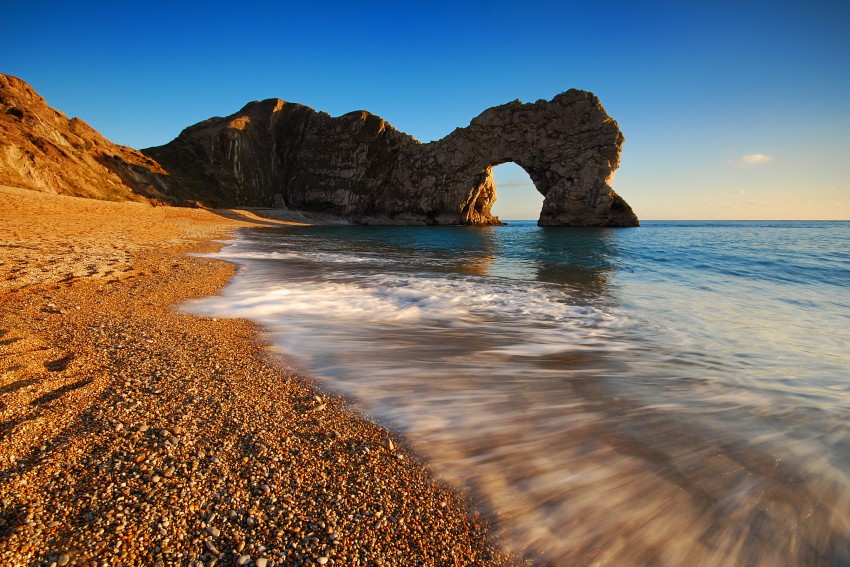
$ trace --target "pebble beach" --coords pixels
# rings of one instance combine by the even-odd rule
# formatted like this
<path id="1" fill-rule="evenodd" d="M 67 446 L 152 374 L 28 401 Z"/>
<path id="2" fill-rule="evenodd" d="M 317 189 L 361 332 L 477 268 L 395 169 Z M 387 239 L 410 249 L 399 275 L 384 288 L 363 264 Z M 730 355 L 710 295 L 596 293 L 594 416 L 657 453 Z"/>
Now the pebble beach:
<path id="1" fill-rule="evenodd" d="M 243 211 L 213 211 L 87 200 L 4 187 L 0 189 L 0 564 L 13 566 L 246 565 L 506 565 L 518 562 L 501 554 L 491 538 L 488 524 L 460 494 L 436 480 L 426 465 L 404 446 L 406 442 L 359 413 L 344 399 L 329 395 L 274 356 L 255 324 L 242 320 L 195 317 L 179 312 L 180 302 L 217 293 L 233 274 L 232 265 L 190 255 L 214 250 L 233 230 L 274 222 Z"/>

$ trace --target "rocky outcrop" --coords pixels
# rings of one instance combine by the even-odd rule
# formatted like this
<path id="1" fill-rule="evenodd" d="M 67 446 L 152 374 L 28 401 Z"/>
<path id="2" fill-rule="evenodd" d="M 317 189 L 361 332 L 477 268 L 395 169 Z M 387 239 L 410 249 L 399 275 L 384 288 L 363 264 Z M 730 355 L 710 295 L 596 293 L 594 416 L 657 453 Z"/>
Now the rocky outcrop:
<path id="1" fill-rule="evenodd" d="M 79 118 L 68 119 L 66 115 L 52 108 L 25 82 L 15 77 L 0 74 L 0 184 L 27 188 L 50 193 L 110 200 L 159 201 L 173 203 L 164 170 L 152 159 L 133 149 L 113 144 Z"/>
<path id="2" fill-rule="evenodd" d="M 199 202 L 209 205 L 278 207 L 329 215 L 364 224 L 499 224 L 490 211 L 497 195 L 491 167 L 511 160 L 525 169 L 544 198 L 539 225 L 590 226 L 634 226 L 638 221 L 631 209 L 609 186 L 618 162 L 623 139 L 616 122 L 607 115 L 595 95 L 574 89 L 549 100 L 526 105 L 518 101 L 491 108 L 441 140 L 424 144 L 399 131 L 379 117 L 360 110 L 336 118 L 305 106 L 272 99 L 252 103 L 226 118 L 213 118 L 187 128 L 169 144 L 140 151 L 111 143 L 80 119 L 72 119 L 53 109 L 24 81 L 0 74 L 0 183 L 62 194 L 117 200 L 147 200 L 178 204 Z"/>
<path id="3" fill-rule="evenodd" d="M 469 224 L 488 224 L 499 221 L 489 213 L 496 196 L 492 166 L 513 161 L 525 170 L 544 199 L 538 224 L 550 226 L 633 226 L 639 223 L 628 204 L 614 192 L 610 184 L 618 164 L 623 138 L 616 122 L 607 115 L 596 97 L 586 91 L 570 90 L 548 101 L 525 104 L 518 101 L 489 109 L 471 121 L 469 127 L 458 129 L 441 140 L 413 148 L 400 156 L 394 185 L 408 187 L 415 194 L 433 195 L 432 200 L 422 209 L 425 214 L 438 209 L 441 221 Z"/>
<path id="4" fill-rule="evenodd" d="M 511 160 L 525 169 L 544 198 L 539 225 L 594 226 L 633 226 L 639 222 L 629 206 L 611 188 L 610 181 L 618 165 L 623 138 L 615 121 L 607 115 L 595 95 L 573 89 L 548 101 L 525 104 L 518 101 L 489 109 L 463 128 L 438 141 L 423 144 L 395 129 L 379 117 L 361 110 L 335 118 L 301 105 L 274 99 L 251 103 L 232 116 L 210 119 L 184 130 L 177 139 L 164 146 L 142 150 L 165 167 L 184 196 L 205 193 L 221 204 L 273 206 L 283 204 L 292 209 L 332 214 L 362 224 L 499 224 L 490 211 L 497 195 L 491 167 Z"/>
<path id="5" fill-rule="evenodd" d="M 183 197 L 202 195 L 215 204 L 267 206 L 285 206 L 292 209 L 352 218 L 370 210 L 370 200 L 385 190 L 402 147 L 419 145 L 413 138 L 396 130 L 380 118 L 365 112 L 354 112 L 335 118 L 302 105 L 271 99 L 250 103 L 234 115 L 223 118 L 212 118 L 188 128 L 168 145 L 142 150 L 167 168 L 171 182 Z"/>

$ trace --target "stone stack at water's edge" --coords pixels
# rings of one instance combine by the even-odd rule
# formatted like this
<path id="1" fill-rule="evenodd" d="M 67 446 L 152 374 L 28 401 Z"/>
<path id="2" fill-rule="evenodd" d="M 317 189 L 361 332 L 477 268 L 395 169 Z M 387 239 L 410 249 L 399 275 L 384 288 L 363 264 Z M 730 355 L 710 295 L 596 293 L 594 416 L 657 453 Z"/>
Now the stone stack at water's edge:
<path id="1" fill-rule="evenodd" d="M 335 217 L 362 224 L 500 224 L 490 210 L 497 196 L 491 167 L 513 161 L 527 171 L 544 200 L 538 224 L 557 226 L 635 226 L 639 221 L 626 202 L 609 185 L 618 165 L 623 138 L 615 121 L 606 114 L 597 97 L 587 92 L 572 89 L 550 100 L 527 104 L 517 101 L 489 109 L 439 141 L 423 144 L 367 111 L 356 111 L 337 117 L 276 98 L 250 103 L 232 116 L 212 118 L 187 128 L 172 142 L 140 152 L 111 143 L 84 122 L 55 111 L 22 80 L 0 74 L 0 183 L 55 193 L 115 200 L 147 200 L 166 203 L 287 208 Z"/>

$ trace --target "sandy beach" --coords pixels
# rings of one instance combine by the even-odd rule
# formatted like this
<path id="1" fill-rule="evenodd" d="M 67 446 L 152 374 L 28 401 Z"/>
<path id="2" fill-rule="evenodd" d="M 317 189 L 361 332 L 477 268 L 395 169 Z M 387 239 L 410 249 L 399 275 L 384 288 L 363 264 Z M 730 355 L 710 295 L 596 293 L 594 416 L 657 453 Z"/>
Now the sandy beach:
<path id="1" fill-rule="evenodd" d="M 494 547 L 486 524 L 459 495 L 437 481 L 399 439 L 355 412 L 346 400 L 327 395 L 272 357 L 255 325 L 245 321 L 192 317 L 174 309 L 182 301 L 216 293 L 234 272 L 231 265 L 187 254 L 215 250 L 216 242 L 239 228 L 276 223 L 248 212 L 177 208 L 97 201 L 0 186 L 0 565 L 89 565 L 496 565 L 509 563 Z"/>

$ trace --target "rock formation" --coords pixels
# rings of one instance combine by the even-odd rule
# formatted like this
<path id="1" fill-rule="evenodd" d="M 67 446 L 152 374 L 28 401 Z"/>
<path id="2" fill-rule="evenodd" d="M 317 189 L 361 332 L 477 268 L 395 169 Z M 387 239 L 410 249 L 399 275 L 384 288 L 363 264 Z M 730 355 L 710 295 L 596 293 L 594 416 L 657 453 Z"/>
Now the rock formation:
<path id="1" fill-rule="evenodd" d="M 52 108 L 23 80 L 0 74 L 0 183 L 56 193 L 105 199 L 153 200 L 174 204 L 204 203 L 209 205 L 277 207 L 330 215 L 365 224 L 499 224 L 490 211 L 497 195 L 491 167 L 511 160 L 526 170 L 544 199 L 539 225 L 588 226 L 634 226 L 639 222 L 630 208 L 612 189 L 609 182 L 618 165 L 623 136 L 594 95 L 573 89 L 550 100 L 525 105 L 519 101 L 491 108 L 441 140 L 424 144 L 397 130 L 379 117 L 360 110 L 335 118 L 305 106 L 272 99 L 250 103 L 237 113 L 224 118 L 213 118 L 187 128 L 170 144 L 138 151 L 111 143 L 78 118 L 70 119 Z"/>
<path id="2" fill-rule="evenodd" d="M 164 176 L 165 172 L 154 160 L 133 149 L 113 144 L 79 118 L 68 119 L 66 115 L 52 108 L 25 82 L 15 77 L 0 74 L 0 184 L 22 187 L 50 193 L 110 200 L 158 201 L 173 202 Z"/>
<path id="3" fill-rule="evenodd" d="M 547 101 L 525 104 L 518 101 L 486 110 L 466 126 L 437 141 L 423 145 L 378 117 L 362 110 L 334 118 L 301 105 L 273 99 L 248 104 L 241 111 L 225 118 L 212 118 L 184 130 L 177 139 L 164 146 L 142 150 L 165 167 L 186 196 L 206 192 L 221 203 L 272 206 L 281 202 L 291 209 L 326 213 L 364 224 L 499 224 L 490 210 L 497 196 L 491 166 L 513 161 L 525 169 L 544 198 L 539 225 L 586 226 L 634 226 L 639 222 L 631 209 L 610 187 L 610 180 L 618 165 L 623 138 L 615 121 L 607 115 L 595 95 L 574 89 Z"/>

